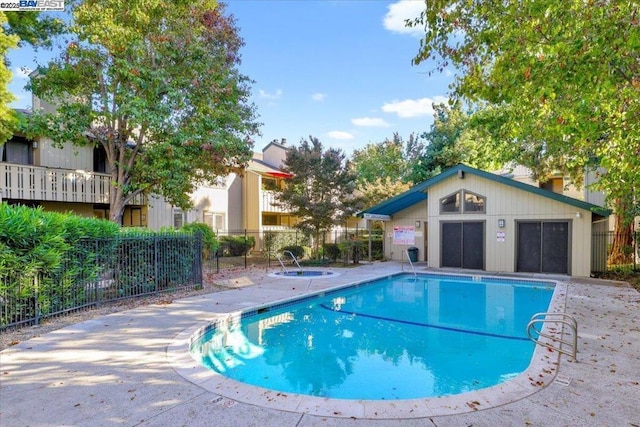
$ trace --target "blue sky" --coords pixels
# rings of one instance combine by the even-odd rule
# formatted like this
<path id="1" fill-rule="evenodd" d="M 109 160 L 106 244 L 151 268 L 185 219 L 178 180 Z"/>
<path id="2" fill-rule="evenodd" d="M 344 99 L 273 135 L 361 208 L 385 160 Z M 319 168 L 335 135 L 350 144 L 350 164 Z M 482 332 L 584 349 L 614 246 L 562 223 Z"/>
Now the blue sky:
<path id="1" fill-rule="evenodd" d="M 241 72 L 254 80 L 253 99 L 260 117 L 262 136 L 255 137 L 255 149 L 260 150 L 272 140 L 286 138 L 291 145 L 310 135 L 318 137 L 325 147 L 342 148 L 349 156 L 354 149 L 389 138 L 397 131 L 405 140 L 411 132 L 420 133 L 428 129 L 433 120 L 432 103 L 446 100 L 450 73 L 427 75 L 432 63 L 412 67 L 411 60 L 417 52 L 423 30 L 412 31 L 404 27 L 404 19 L 417 16 L 424 6 L 424 0 L 399 0 L 393 1 L 371 0 L 229 0 L 227 11 L 233 14 L 246 44 L 242 50 Z M 14 78 L 8 87 L 19 99 L 11 105 L 17 108 L 30 108 L 31 96 L 22 90 L 27 80 L 22 68 L 34 69 L 37 63 L 45 63 L 52 53 L 25 48 L 9 53 Z"/>

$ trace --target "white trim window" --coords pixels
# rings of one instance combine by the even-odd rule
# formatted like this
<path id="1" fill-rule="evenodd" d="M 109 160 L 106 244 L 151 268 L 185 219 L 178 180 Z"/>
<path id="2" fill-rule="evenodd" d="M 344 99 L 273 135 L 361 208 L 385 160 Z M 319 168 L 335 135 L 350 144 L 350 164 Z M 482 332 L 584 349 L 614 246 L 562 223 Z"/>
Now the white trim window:
<path id="1" fill-rule="evenodd" d="M 218 212 L 211 212 L 205 211 L 203 214 L 203 223 L 207 224 L 214 230 L 218 230 L 225 229 L 225 214 Z"/>
<path id="2" fill-rule="evenodd" d="M 440 214 L 455 214 L 464 213 L 468 214 L 475 213 L 485 213 L 486 197 L 477 194 L 463 189 L 446 196 L 440 199 Z"/>
<path id="3" fill-rule="evenodd" d="M 186 224 L 186 217 L 185 212 L 181 209 L 177 208 L 173 208 L 173 226 L 176 230 L 182 228 L 183 225 Z"/>

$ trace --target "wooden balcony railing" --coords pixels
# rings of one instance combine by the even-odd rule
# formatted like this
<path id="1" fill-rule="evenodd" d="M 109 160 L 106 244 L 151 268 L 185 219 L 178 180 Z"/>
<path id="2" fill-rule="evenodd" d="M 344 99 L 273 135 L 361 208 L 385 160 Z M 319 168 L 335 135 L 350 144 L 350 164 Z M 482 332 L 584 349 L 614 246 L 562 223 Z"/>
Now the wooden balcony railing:
<path id="1" fill-rule="evenodd" d="M 109 174 L 75 170 L 51 168 L 29 165 L 25 165 L 1 162 L 0 167 L 0 192 L 3 200 L 11 199 L 41 201 L 70 202 L 85 203 L 108 204 L 110 187 L 109 182 L 110 178 Z M 141 205 L 146 204 L 146 199 L 143 195 L 129 203 L 133 205 Z"/>
<path id="2" fill-rule="evenodd" d="M 265 190 L 261 190 L 262 203 L 261 208 L 262 212 L 287 213 L 289 211 L 281 207 L 276 204 L 276 200 L 275 193 L 272 191 Z"/>

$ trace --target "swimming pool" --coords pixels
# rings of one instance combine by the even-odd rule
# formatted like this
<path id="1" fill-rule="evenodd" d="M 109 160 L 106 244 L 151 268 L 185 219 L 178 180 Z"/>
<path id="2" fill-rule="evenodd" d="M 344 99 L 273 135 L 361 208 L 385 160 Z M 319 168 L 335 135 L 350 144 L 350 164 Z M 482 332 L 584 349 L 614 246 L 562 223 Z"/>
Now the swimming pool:
<path id="1" fill-rule="evenodd" d="M 526 324 L 534 313 L 547 310 L 553 291 L 552 282 L 442 275 L 412 275 L 402 274 L 359 285 L 331 291 L 274 306 L 251 311 L 204 329 L 191 346 L 191 355 L 210 369 L 230 379 L 281 392 L 342 399 L 399 400 L 452 395 L 493 386 L 516 376 L 527 369 L 535 347 L 526 337 Z"/>

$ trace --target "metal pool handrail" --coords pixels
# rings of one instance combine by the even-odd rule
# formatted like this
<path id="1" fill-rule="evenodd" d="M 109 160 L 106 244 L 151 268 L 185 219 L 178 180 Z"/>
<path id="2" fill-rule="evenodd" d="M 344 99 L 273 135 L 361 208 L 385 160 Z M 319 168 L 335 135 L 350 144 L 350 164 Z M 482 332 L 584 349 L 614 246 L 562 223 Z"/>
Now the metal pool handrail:
<path id="1" fill-rule="evenodd" d="M 287 254 L 287 253 L 292 257 L 294 262 L 300 271 L 304 271 L 303 270 L 294 254 L 290 251 L 286 250 L 287 251 L 283 251 L 283 254 Z M 288 271 L 285 266 L 280 256 L 276 253 L 276 257 L 279 262 L 281 264 L 282 270 L 286 273 L 284 274 L 288 273 Z"/>
<path id="2" fill-rule="evenodd" d="M 416 277 L 417 279 L 417 274 L 415 270 L 414 266 L 408 253 L 408 250 L 406 249 L 405 248 L 402 252 L 402 254 L 405 254 L 413 272 L 415 278 Z M 404 263 L 402 263 L 402 271 L 404 271 Z"/>
<path id="3" fill-rule="evenodd" d="M 577 343 L 578 327 L 577 320 L 571 315 L 564 313 L 541 312 L 533 315 L 527 326 L 526 332 L 529 338 L 535 343 L 556 351 L 562 354 L 572 356 L 575 362 L 578 362 L 577 357 Z M 568 326 L 571 330 L 572 339 L 569 341 L 562 338 L 564 332 L 560 329 L 560 337 L 549 334 L 543 333 L 541 329 L 537 329 L 535 325 L 540 324 L 544 325 L 546 323 L 555 323 Z M 540 337 L 547 338 L 551 342 L 540 341 Z M 569 350 L 563 349 L 563 345 L 570 346 Z"/>

